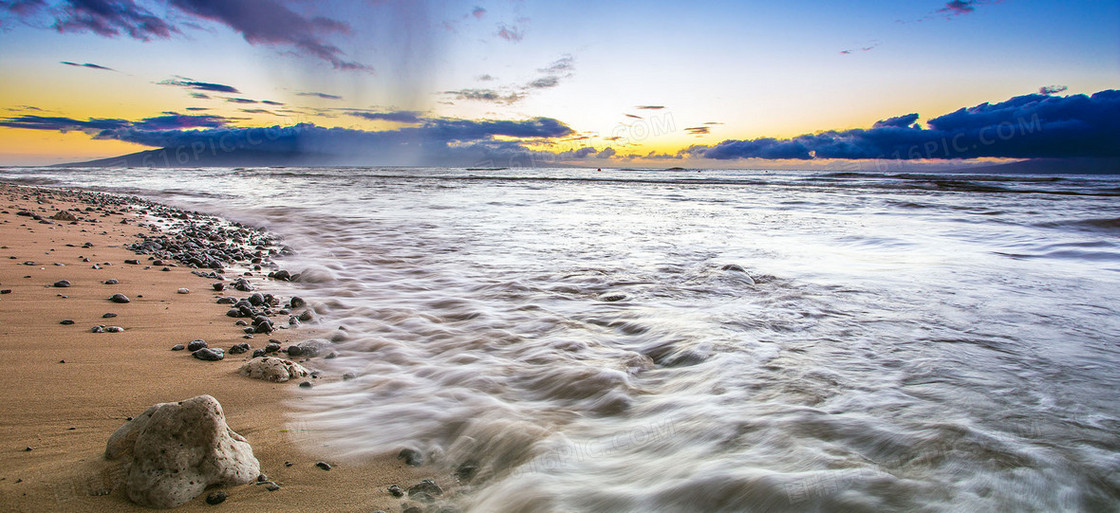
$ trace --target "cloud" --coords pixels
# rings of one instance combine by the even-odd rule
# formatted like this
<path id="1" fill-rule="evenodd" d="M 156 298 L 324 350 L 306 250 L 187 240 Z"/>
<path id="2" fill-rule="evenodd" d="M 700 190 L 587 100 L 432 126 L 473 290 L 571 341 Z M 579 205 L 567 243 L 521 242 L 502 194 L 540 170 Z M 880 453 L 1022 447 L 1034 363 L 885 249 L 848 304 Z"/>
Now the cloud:
<path id="1" fill-rule="evenodd" d="M 463 90 L 444 91 L 444 94 L 454 95 L 456 99 L 464 100 L 490 102 L 508 104 L 516 102 L 522 99 L 523 95 L 516 93 L 503 94 L 497 91 L 490 89 L 461 89 Z"/>
<path id="2" fill-rule="evenodd" d="M 665 108 L 665 106 L 657 105 L 640 105 L 635 107 L 636 109 L 645 110 L 660 110 Z"/>
<path id="3" fill-rule="evenodd" d="M 105 37 L 115 37 L 123 31 L 133 38 L 145 41 L 155 38 L 167 39 L 174 33 L 179 33 L 178 29 L 172 26 L 146 9 L 138 5 L 132 0 L 65 0 L 58 9 L 53 27 L 59 32 L 79 32 L 90 31 Z"/>
<path id="4" fill-rule="evenodd" d="M 56 131 L 62 132 L 81 131 L 89 133 L 111 130 L 131 129 L 154 132 L 170 130 L 180 130 L 194 128 L 216 128 L 226 126 L 227 120 L 219 116 L 201 115 L 181 115 L 173 113 L 166 115 L 146 118 L 135 122 L 121 119 L 93 118 L 82 120 L 65 117 L 49 117 L 33 115 L 25 115 L 6 118 L 0 118 L 0 127 Z"/>
<path id="5" fill-rule="evenodd" d="M 616 151 L 611 147 L 607 147 L 596 155 L 596 158 L 601 159 L 608 159 L 613 157 L 616 155 Z"/>
<path id="6" fill-rule="evenodd" d="M 340 100 L 344 99 L 341 96 L 319 92 L 298 92 L 296 96 L 316 97 L 321 99 L 334 100 Z"/>
<path id="7" fill-rule="evenodd" d="M 710 133 L 710 127 L 704 126 L 699 127 L 690 127 L 683 129 L 691 135 L 697 136 L 701 136 L 706 135 Z"/>
<path id="8" fill-rule="evenodd" d="M 1052 95 L 1060 93 L 1065 91 L 1069 88 L 1066 86 L 1060 86 L 1052 85 L 1050 86 L 1044 86 L 1039 89 L 1039 94 L 1046 95 Z"/>
<path id="9" fill-rule="evenodd" d="M 894 127 L 909 127 L 915 123 L 919 118 L 919 114 L 915 113 L 889 118 L 885 120 L 881 120 L 874 123 L 873 128 Z"/>
<path id="10" fill-rule="evenodd" d="M 44 0 L 12 0 L 8 1 L 0 1 L 0 9 L 10 12 L 22 17 L 34 14 L 46 6 Z"/>
<path id="11" fill-rule="evenodd" d="M 286 46 L 295 48 L 302 53 L 329 62 L 335 69 L 348 70 L 369 70 L 369 66 L 344 59 L 344 52 L 325 40 L 325 36 L 336 33 L 347 33 L 351 29 L 346 23 L 323 17 L 308 18 L 291 10 L 278 0 L 168 0 L 171 5 L 188 14 L 223 24 L 240 33 L 246 41 L 253 45 Z"/>
<path id="12" fill-rule="evenodd" d="M 246 104 L 254 104 L 258 103 L 256 100 L 244 98 L 230 97 L 226 97 L 226 101 L 231 103 Z"/>
<path id="13" fill-rule="evenodd" d="M 282 106 L 285 105 L 284 103 L 270 100 L 261 100 L 260 103 L 268 105 L 278 106 Z"/>
<path id="14" fill-rule="evenodd" d="M 240 94 L 239 90 L 232 86 L 216 83 L 195 81 L 188 79 L 169 79 L 157 83 L 160 85 L 177 86 L 196 90 L 227 93 Z"/>
<path id="15" fill-rule="evenodd" d="M 560 121 L 549 118 L 535 118 L 524 121 L 441 119 L 424 119 L 420 126 L 381 131 L 371 131 L 337 128 L 327 128 L 306 124 L 284 127 L 279 126 L 246 128 L 222 127 L 198 130 L 149 130 L 121 120 L 105 124 L 106 128 L 96 134 L 96 138 L 121 140 L 149 146 L 176 149 L 175 156 L 208 152 L 215 155 L 245 150 L 257 155 L 271 155 L 275 158 L 289 158 L 305 156 L 317 163 L 453 165 L 476 162 L 528 163 L 557 157 L 553 154 L 527 149 L 525 143 L 546 141 L 570 135 L 573 131 Z M 583 158 L 596 150 L 582 149 L 570 153 L 570 158 Z M 498 137 L 515 138 L 520 140 L 497 139 Z"/>
<path id="16" fill-rule="evenodd" d="M 252 114 L 257 114 L 278 115 L 270 111 L 263 109 L 258 109 L 240 109 L 241 112 Z"/>
<path id="17" fill-rule="evenodd" d="M 203 93 L 190 93 L 190 96 L 197 99 L 210 99 L 211 97 Z"/>
<path id="18" fill-rule="evenodd" d="M 194 111 L 205 111 L 210 110 L 210 108 L 200 107 L 186 107 L 185 110 Z"/>
<path id="19" fill-rule="evenodd" d="M 526 87 L 534 89 L 552 88 L 558 85 L 561 77 L 551 76 L 547 76 L 532 81 L 527 84 Z"/>
<path id="20" fill-rule="evenodd" d="M 948 2 L 944 8 L 938 10 L 937 12 L 946 13 L 952 16 L 966 14 L 970 13 L 975 11 L 975 0 L 953 0 Z"/>
<path id="21" fill-rule="evenodd" d="M 930 119 L 926 130 L 912 123 L 918 119 L 916 113 L 880 121 L 871 128 L 820 132 L 787 139 L 763 138 L 748 140 L 726 140 L 712 146 L 693 146 L 681 151 L 682 155 L 715 159 L 761 158 L 766 159 L 953 159 L 986 157 L 1005 158 L 1119 157 L 1120 151 L 1120 90 L 1104 90 L 1090 96 L 1078 95 L 1064 97 L 1036 94 L 1015 97 L 995 104 L 985 103 Z"/>
<path id="22" fill-rule="evenodd" d="M 487 11 L 485 8 L 479 7 L 476 6 L 472 11 L 471 14 L 473 16 L 477 19 L 482 19 L 485 15 Z"/>
<path id="23" fill-rule="evenodd" d="M 644 118 L 640 116 L 627 113 L 623 114 L 627 117 L 635 119 L 644 119 Z"/>
<path id="24" fill-rule="evenodd" d="M 488 74 L 484 74 L 477 77 L 478 82 L 479 81 L 492 81 L 496 78 Z"/>
<path id="25" fill-rule="evenodd" d="M 81 67 L 99 70 L 110 71 L 117 71 L 113 69 L 108 67 L 107 67 L 91 63 L 85 63 L 81 64 L 73 62 L 67 61 L 60 61 L 60 63 L 66 65 L 76 67 Z"/>
<path id="26" fill-rule="evenodd" d="M 544 68 L 539 69 L 538 71 L 548 74 L 558 74 L 569 73 L 574 70 L 574 58 L 569 55 L 565 55 Z"/>
<path id="27" fill-rule="evenodd" d="M 500 23 L 497 35 L 498 36 L 507 41 L 516 43 L 521 41 L 524 37 L 524 30 L 514 26 L 508 26 Z"/>
<path id="28" fill-rule="evenodd" d="M 376 112 L 349 111 L 348 115 L 374 121 L 389 121 L 401 123 L 417 123 L 421 122 L 420 113 L 416 111 Z"/>

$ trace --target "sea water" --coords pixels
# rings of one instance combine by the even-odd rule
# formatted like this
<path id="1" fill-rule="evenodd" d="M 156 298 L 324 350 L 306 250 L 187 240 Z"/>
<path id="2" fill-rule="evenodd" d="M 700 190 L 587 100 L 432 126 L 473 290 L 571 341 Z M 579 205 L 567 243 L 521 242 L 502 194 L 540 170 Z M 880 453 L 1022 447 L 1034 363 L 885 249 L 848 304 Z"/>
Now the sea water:
<path id="1" fill-rule="evenodd" d="M 340 458 L 373 458 L 411 447 L 444 476 L 463 468 L 461 485 L 447 487 L 460 508 L 472 512 L 1033 511 L 1116 511 L 1120 499 L 1120 177 L 828 173 L 787 171 L 377 168 L 174 169 L 166 170 L 11 168 L 0 170 L 0 179 L 51 186 L 80 186 L 144 197 L 270 228 L 298 253 L 279 262 L 303 278 L 290 289 L 314 305 L 323 337 L 333 340 L 340 357 L 313 365 L 358 377 L 301 390 L 290 425 L 299 440 Z"/>

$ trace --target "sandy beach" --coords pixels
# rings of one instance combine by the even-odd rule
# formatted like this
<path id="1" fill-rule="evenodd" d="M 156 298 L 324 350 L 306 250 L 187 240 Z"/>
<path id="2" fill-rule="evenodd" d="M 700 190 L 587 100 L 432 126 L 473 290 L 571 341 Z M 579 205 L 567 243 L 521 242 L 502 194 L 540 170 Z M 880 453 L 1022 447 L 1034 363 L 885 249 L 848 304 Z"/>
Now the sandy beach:
<path id="1" fill-rule="evenodd" d="M 318 459 L 313 435 L 290 427 L 290 405 L 301 400 L 298 382 L 272 383 L 243 377 L 236 371 L 250 355 L 230 355 L 218 362 L 197 361 L 186 351 L 170 351 L 171 346 L 203 338 L 212 347 L 226 348 L 246 340 L 256 349 L 273 337 L 286 346 L 307 336 L 313 327 L 277 331 L 248 340 L 216 299 L 210 280 L 192 274 L 186 265 L 163 270 L 125 248 L 141 232 L 150 231 L 143 219 L 120 208 L 92 206 L 62 192 L 0 185 L 0 307 L 0 386 L 6 395 L 0 406 L 0 511 L 127 511 L 147 509 L 130 503 L 121 486 L 123 462 L 111 462 L 102 457 L 107 439 L 117 428 L 155 403 L 176 401 L 207 393 L 220 400 L 231 428 L 248 439 L 265 475 L 282 486 L 272 493 L 263 486 L 248 485 L 225 488 L 229 499 L 217 507 L 225 511 L 400 511 L 402 502 L 385 491 L 391 484 L 407 487 L 428 476 L 423 467 L 408 467 L 388 453 L 372 461 L 344 462 Z M 204 493 L 178 510 L 209 509 Z M 50 220 L 57 212 L 74 208 L 78 221 Z M 123 327 L 123 333 L 92 333 L 96 325 Z M 132 300 L 120 305 L 107 299 L 120 292 Z M 22 211 L 34 213 L 52 224 L 16 214 Z M 334 465 L 328 472 L 315 466 L 320 460 Z M 67 288 L 52 286 L 61 279 L 71 282 Z M 140 265 L 124 263 L 138 258 Z"/>

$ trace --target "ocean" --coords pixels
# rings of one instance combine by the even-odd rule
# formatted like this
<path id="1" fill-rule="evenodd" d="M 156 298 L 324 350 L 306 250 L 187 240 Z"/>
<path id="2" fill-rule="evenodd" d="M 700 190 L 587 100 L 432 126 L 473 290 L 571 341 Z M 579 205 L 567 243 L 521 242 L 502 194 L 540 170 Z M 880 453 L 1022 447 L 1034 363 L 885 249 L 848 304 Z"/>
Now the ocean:
<path id="1" fill-rule="evenodd" d="M 463 485 L 450 491 L 465 512 L 494 512 L 1117 511 L 1120 496 L 1120 176 L 1053 176 L 809 172 L 805 171 L 380 168 L 116 169 L 1 168 L 0 180 L 36 185 L 77 187 L 134 195 L 270 229 L 297 253 L 278 262 L 302 278 L 284 288 L 316 305 L 319 326 L 341 355 L 315 364 L 333 373 L 353 372 L 358 378 L 300 390 L 289 425 L 297 441 L 322 447 L 339 457 L 360 458 L 414 449 L 435 469 L 459 473 Z"/>

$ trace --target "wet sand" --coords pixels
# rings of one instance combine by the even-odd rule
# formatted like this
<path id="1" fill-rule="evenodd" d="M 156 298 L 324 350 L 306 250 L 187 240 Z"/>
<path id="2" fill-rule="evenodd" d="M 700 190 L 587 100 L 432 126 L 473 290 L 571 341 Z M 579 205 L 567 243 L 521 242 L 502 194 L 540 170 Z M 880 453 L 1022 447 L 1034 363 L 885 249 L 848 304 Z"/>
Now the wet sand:
<path id="1" fill-rule="evenodd" d="M 102 458 L 106 441 L 117 428 L 155 403 L 181 400 L 202 394 L 213 395 L 223 405 L 230 427 L 248 439 L 264 473 L 283 487 L 271 493 L 264 486 L 248 485 L 223 488 L 230 496 L 219 508 L 224 511 L 400 511 L 402 502 L 385 491 L 393 483 L 405 488 L 429 476 L 423 467 L 408 467 L 389 454 L 365 462 L 333 461 L 313 454 L 322 444 L 290 418 L 291 404 L 302 399 L 297 382 L 273 383 L 241 377 L 236 371 L 250 355 L 228 355 L 220 362 L 203 362 L 170 347 L 200 338 L 221 349 L 246 341 L 257 349 L 274 337 L 286 346 L 308 336 L 312 327 L 284 330 L 246 340 L 210 287 L 212 280 L 193 275 L 185 265 L 165 271 L 123 247 L 135 241 L 144 221 L 131 212 L 105 213 L 117 207 L 86 211 L 87 205 L 56 194 L 0 184 L 0 290 L 11 291 L 0 295 L 0 430 L 0 511 L 147 511 L 129 502 L 121 486 L 122 464 Z M 56 212 L 72 208 L 81 208 L 78 223 L 49 220 Z M 213 510 L 203 500 L 215 487 L 176 511 Z M 98 325 L 123 327 L 120 333 L 92 333 L 91 328 Z M 24 209 L 54 223 L 48 225 L 16 213 Z M 125 294 L 133 301 L 121 305 L 108 300 L 115 293 Z M 319 460 L 334 465 L 329 472 L 315 466 Z M 62 289 L 51 285 L 65 279 L 72 285 Z M 124 264 L 126 259 L 140 259 L 140 265 Z M 119 314 L 114 318 L 101 318 L 109 312 Z M 315 359 L 303 365 L 315 368 Z M 190 294 L 176 293 L 185 286 Z M 119 284 L 103 284 L 112 278 Z"/>

